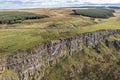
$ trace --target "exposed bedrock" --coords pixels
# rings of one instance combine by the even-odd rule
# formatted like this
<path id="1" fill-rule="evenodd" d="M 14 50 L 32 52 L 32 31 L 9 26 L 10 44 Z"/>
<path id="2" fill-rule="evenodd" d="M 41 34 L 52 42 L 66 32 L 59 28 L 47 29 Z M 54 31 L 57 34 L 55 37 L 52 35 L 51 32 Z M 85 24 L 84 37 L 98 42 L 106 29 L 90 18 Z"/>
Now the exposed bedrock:
<path id="1" fill-rule="evenodd" d="M 52 42 L 48 44 L 42 44 L 37 46 L 34 50 L 30 51 L 20 52 L 14 55 L 8 56 L 9 57 L 2 59 L 1 57 L 0 62 L 0 78 L 1 78 L 0 80 L 2 80 L 2 74 L 5 74 L 6 71 L 13 72 L 13 74 L 16 74 L 16 76 L 15 80 L 17 79 L 22 80 L 41 80 L 41 79 L 44 75 L 44 71 L 50 66 L 55 65 L 53 64 L 59 63 L 59 61 L 60 57 L 65 56 L 71 56 L 75 54 L 75 53 L 79 53 L 84 47 L 89 47 L 87 48 L 93 47 L 99 43 L 100 41 L 104 40 L 110 36 L 113 36 L 117 34 L 120 34 L 120 30 L 101 30 L 99 31 L 91 32 L 78 35 L 73 37 L 67 38 L 63 38 Z M 4 78 L 7 80 L 14 80 L 13 78 L 7 77 L 9 78 Z M 117 45 L 117 43 L 114 43 L 114 45 Z"/>

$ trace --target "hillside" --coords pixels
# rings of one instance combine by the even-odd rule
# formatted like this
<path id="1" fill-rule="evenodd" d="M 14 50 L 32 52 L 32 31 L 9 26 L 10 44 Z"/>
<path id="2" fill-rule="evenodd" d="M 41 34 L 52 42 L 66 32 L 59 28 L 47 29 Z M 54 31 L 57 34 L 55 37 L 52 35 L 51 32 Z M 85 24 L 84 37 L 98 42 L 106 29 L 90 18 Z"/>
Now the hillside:
<path id="1" fill-rule="evenodd" d="M 0 50 L 1 54 L 0 56 L 5 55 L 9 55 L 22 51 L 30 50 L 36 46 L 43 43 L 48 43 L 52 41 L 57 40 L 61 38 L 65 38 L 77 35 L 78 34 L 89 32 L 91 32 L 99 30 L 116 29 L 120 29 L 119 24 L 120 26 L 120 21 L 111 21 L 113 22 L 109 22 L 98 24 L 93 25 L 84 27 L 80 27 L 72 29 L 52 29 L 54 30 L 46 29 L 21 29 L 23 30 L 19 29 L 1 29 L 0 32 L 0 37 L 1 35 L 0 40 L 1 40 L 0 43 Z M 108 26 L 109 25 L 111 26 Z"/>
<path id="2" fill-rule="evenodd" d="M 119 68 L 120 64 L 120 49 L 119 51 L 120 45 L 120 10 L 116 10 L 113 14 L 115 16 L 111 16 L 104 18 L 92 17 L 80 15 L 73 15 L 73 10 L 77 9 L 75 8 L 59 8 L 57 9 L 38 9 L 22 10 L 18 10 L 0 11 L 0 13 L 3 12 L 8 13 L 12 11 L 15 12 L 19 11 L 18 12 L 27 14 L 30 13 L 34 16 L 37 16 L 46 15 L 50 17 L 42 18 L 28 19 L 28 18 L 23 20 L 19 23 L 13 22 L 15 23 L 10 24 L 6 23 L 0 24 L 0 76 L 0 80 L 94 80 L 108 80 L 119 80 L 120 78 Z M 13 15 L 11 19 L 17 18 Z M 27 15 L 27 17 L 32 17 L 28 15 Z M 26 15 L 23 16 L 26 17 Z"/>

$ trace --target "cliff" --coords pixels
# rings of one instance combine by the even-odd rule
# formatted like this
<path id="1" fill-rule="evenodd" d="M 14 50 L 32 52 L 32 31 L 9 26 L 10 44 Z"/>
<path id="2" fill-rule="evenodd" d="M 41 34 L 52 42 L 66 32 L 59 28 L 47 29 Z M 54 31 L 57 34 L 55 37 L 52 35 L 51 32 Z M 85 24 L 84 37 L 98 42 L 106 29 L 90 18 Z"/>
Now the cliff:
<path id="1" fill-rule="evenodd" d="M 90 48 L 95 47 L 99 42 L 104 40 L 111 36 L 113 36 L 119 34 L 120 34 L 120 30 L 101 30 L 99 31 L 86 33 L 78 35 L 73 37 L 60 39 L 47 44 L 42 44 L 37 46 L 31 51 L 28 50 L 28 51 L 16 53 L 15 55 L 11 55 L 7 57 L 2 57 L 0 60 L 0 80 L 40 80 L 44 77 L 46 73 L 45 73 L 48 67 L 51 67 L 60 62 L 62 56 L 63 57 L 68 56 L 72 56 L 76 54 L 81 52 L 85 47 Z M 12 75 L 9 75 L 10 74 Z"/>

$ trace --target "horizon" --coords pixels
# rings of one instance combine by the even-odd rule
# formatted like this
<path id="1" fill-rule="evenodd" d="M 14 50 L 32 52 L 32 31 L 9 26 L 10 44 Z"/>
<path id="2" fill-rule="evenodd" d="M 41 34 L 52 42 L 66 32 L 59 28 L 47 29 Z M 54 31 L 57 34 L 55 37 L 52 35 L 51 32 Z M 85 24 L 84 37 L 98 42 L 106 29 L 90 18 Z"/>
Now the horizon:
<path id="1" fill-rule="evenodd" d="M 116 7 L 120 7 L 119 4 L 120 6 L 120 1 L 118 0 L 111 1 L 109 0 L 100 0 L 102 1 L 94 0 L 85 0 L 87 1 L 81 0 L 54 0 L 48 1 L 50 0 L 43 0 L 45 1 L 41 0 L 33 0 L 35 1 L 27 0 L 0 0 L 1 6 L 0 4 L 0 9 L 2 10 L 17 9 L 23 9 L 38 8 L 58 8 L 71 7 L 75 7 L 90 6 L 106 6 L 104 7 L 108 6 L 112 6 L 111 5 Z"/>

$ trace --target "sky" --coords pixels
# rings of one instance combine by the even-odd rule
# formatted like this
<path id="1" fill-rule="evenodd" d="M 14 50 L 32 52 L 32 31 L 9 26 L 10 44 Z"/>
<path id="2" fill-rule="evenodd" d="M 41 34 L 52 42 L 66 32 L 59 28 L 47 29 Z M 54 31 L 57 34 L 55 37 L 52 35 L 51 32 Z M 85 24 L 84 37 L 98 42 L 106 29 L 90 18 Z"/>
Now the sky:
<path id="1" fill-rule="evenodd" d="M 97 3 L 120 3 L 120 0 L 0 0 L 0 1 L 5 2 L 10 1 L 14 1 L 27 2 L 39 2 L 46 3 L 50 3 L 54 2 L 55 4 L 55 2 L 60 3 L 71 3 L 69 2 L 76 3 L 77 2 L 82 3 L 86 2 Z"/>
<path id="2" fill-rule="evenodd" d="M 120 5 L 120 0 L 0 0 L 0 9 L 12 9 L 27 8 L 44 8 L 48 7 L 46 8 L 53 7 L 75 7 L 76 6 L 77 7 L 81 5 L 82 4 L 94 3 L 95 4 L 110 4 L 119 3 Z"/>

